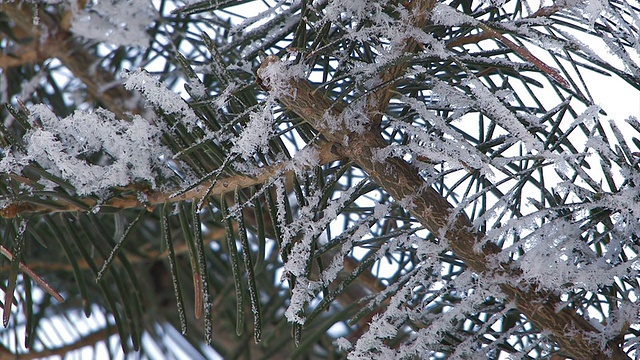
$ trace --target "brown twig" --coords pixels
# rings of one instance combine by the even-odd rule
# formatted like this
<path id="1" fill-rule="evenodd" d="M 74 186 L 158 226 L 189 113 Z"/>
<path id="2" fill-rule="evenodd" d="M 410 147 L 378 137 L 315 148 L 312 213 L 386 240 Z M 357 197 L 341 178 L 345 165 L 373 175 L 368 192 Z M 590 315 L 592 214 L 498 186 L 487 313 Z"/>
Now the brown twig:
<path id="1" fill-rule="evenodd" d="M 567 4 L 563 1 L 559 1 L 560 2 L 556 2 L 554 5 L 546 6 L 542 7 L 530 16 L 531 18 L 540 17 L 548 17 L 564 9 L 564 6 Z"/>
<path id="2" fill-rule="evenodd" d="M 28 267 L 24 263 L 20 262 L 19 265 L 19 269 L 29 276 L 33 280 L 44 290 L 57 300 L 59 302 L 63 303 L 64 299 L 55 289 Z M 11 261 L 13 258 L 13 254 L 7 249 L 4 246 L 0 245 L 0 254 L 1 254 Z"/>
<path id="3" fill-rule="evenodd" d="M 395 80 L 406 71 L 408 65 L 406 61 L 402 61 L 381 74 L 381 83 L 385 85 L 367 94 L 367 115 L 370 120 L 372 129 L 379 127 L 383 117 L 384 111 L 393 94 L 392 90 L 395 88 L 396 84 Z M 415 0 L 410 2 L 406 2 L 405 6 L 410 12 L 412 16 L 412 21 L 411 26 L 421 29 L 426 26 L 436 2 L 435 0 Z M 414 53 L 420 49 L 421 44 L 413 38 L 409 37 L 404 39 L 401 54 Z"/>
<path id="4" fill-rule="evenodd" d="M 530 62 L 541 71 L 546 74 L 566 89 L 570 89 L 570 85 L 564 77 L 559 72 L 536 57 L 527 49 L 514 43 L 499 32 L 492 29 L 485 24 L 479 23 L 479 27 L 491 37 L 499 41 L 524 59 Z"/>

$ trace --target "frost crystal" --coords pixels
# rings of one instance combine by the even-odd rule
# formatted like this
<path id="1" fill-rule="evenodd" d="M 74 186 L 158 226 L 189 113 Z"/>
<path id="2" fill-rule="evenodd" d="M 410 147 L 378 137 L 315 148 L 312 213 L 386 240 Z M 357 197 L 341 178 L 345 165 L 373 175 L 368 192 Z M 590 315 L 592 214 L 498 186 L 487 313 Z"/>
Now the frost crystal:
<path id="1" fill-rule="evenodd" d="M 303 64 L 289 65 L 285 62 L 281 61 L 276 57 L 268 57 L 266 67 L 264 64 L 258 71 L 258 75 L 260 79 L 265 82 L 265 86 L 269 87 L 269 93 L 271 97 L 278 98 L 283 96 L 291 96 L 295 98 L 295 89 L 291 89 L 291 79 L 302 78 L 306 78 L 307 69 Z"/>
<path id="2" fill-rule="evenodd" d="M 270 104 L 266 104 L 263 108 L 261 112 L 254 112 L 250 114 L 250 120 L 240 135 L 234 142 L 233 153 L 238 154 L 246 158 L 252 155 L 258 151 L 265 153 L 268 151 L 268 141 L 275 131 L 273 125 L 273 116 Z"/>
<path id="3" fill-rule="evenodd" d="M 353 346 L 349 340 L 343 337 L 342 337 L 335 340 L 334 343 L 340 350 L 350 350 Z"/>
<path id="4" fill-rule="evenodd" d="M 459 26 L 467 24 L 474 24 L 478 22 L 472 17 L 455 10 L 455 9 L 450 6 L 441 3 L 437 3 L 434 8 L 433 13 L 432 19 L 436 25 L 453 26 Z"/>

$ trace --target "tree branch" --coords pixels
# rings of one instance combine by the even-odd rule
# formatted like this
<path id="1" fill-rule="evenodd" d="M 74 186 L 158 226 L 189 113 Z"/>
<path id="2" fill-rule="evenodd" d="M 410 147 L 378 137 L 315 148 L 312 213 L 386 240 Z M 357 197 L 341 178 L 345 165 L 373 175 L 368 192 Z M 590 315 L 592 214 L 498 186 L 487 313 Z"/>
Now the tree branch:
<path id="1" fill-rule="evenodd" d="M 381 81 L 384 86 L 373 91 L 367 94 L 367 103 L 370 108 L 366 111 L 371 122 L 372 129 L 380 126 L 385 109 L 391 98 L 396 84 L 395 80 L 399 78 L 405 71 L 408 65 L 407 62 L 402 61 L 381 74 Z M 411 26 L 420 29 L 424 28 L 427 24 L 431 13 L 436 3 L 436 0 L 415 0 L 404 4 L 410 12 L 412 19 Z M 404 39 L 401 53 L 415 53 L 423 46 L 413 38 L 408 37 Z"/>
<path id="2" fill-rule="evenodd" d="M 217 196 L 237 189 L 242 189 L 268 182 L 276 175 L 287 176 L 293 176 L 293 172 L 286 169 L 287 162 L 263 168 L 262 173 L 256 176 L 234 175 L 210 180 L 193 189 L 179 195 L 173 196 L 179 189 L 160 191 L 144 191 L 133 186 L 119 190 L 133 192 L 114 197 L 99 203 L 95 198 L 89 197 L 80 198 L 77 202 L 66 202 L 61 197 L 54 207 L 48 207 L 40 202 L 34 203 L 17 200 L 0 210 L 0 216 L 6 218 L 13 218 L 19 215 L 38 213 L 74 212 L 85 211 L 96 206 L 105 207 L 114 209 L 149 208 L 166 203 L 185 201 L 198 200 L 205 196 Z M 327 164 L 344 158 L 333 151 L 331 144 L 321 141 L 316 142 L 317 149 L 320 165 Z M 215 181 L 215 185 L 210 191 L 209 188 Z M 143 194 L 145 198 L 143 201 L 139 195 Z"/>
<path id="3" fill-rule="evenodd" d="M 306 79 L 286 76 L 287 72 L 278 58 L 271 56 L 264 61 L 258 71 L 258 81 L 267 91 L 271 91 L 287 109 L 295 112 L 321 133 L 330 142 L 334 143 L 337 150 L 360 166 L 371 178 L 397 201 L 406 201 L 412 204 L 410 211 L 424 227 L 444 241 L 448 241 L 455 254 L 462 259 L 471 270 L 487 279 L 501 279 L 500 287 L 506 296 L 507 301 L 513 301 L 519 310 L 539 329 L 548 331 L 563 353 L 577 359 L 601 359 L 605 358 L 626 359 L 626 354 L 612 340 L 608 344 L 613 357 L 608 356 L 596 340 L 600 335 L 594 327 L 572 309 L 563 306 L 556 294 L 544 291 L 536 291 L 534 286 L 519 281 L 520 271 L 502 268 L 495 261 L 491 261 L 491 256 L 502 251 L 495 243 L 483 241 L 484 234 L 473 230 L 472 223 L 463 212 L 454 208 L 447 200 L 426 184 L 415 168 L 400 158 L 379 159 L 378 153 L 388 145 L 379 132 L 354 133 L 345 123 L 338 109 L 347 107 L 343 104 L 337 106 Z M 480 245 L 483 251 L 476 252 Z M 333 123 L 328 127 L 327 120 Z"/>

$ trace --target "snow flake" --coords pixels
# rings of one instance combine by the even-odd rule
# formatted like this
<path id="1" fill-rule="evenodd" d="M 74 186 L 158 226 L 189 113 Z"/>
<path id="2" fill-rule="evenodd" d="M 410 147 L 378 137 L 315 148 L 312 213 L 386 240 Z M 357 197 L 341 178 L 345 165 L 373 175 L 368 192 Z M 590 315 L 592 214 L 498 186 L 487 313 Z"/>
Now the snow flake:
<path id="1" fill-rule="evenodd" d="M 350 350 L 353 346 L 349 340 L 343 337 L 340 337 L 334 341 L 334 343 L 337 347 L 339 349 L 343 351 L 348 350 Z"/>

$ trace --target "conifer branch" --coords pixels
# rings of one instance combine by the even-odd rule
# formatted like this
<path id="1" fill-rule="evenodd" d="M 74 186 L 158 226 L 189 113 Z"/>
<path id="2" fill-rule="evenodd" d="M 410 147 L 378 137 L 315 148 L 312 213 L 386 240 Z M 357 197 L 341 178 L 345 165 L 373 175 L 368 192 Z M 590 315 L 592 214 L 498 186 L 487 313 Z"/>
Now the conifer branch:
<path id="1" fill-rule="evenodd" d="M 279 175 L 287 177 L 294 176 L 293 172 L 285 169 L 286 163 L 265 167 L 260 174 L 255 176 L 239 175 L 233 175 L 226 177 L 221 177 L 216 180 L 209 180 L 195 188 L 179 195 L 174 196 L 179 189 L 159 190 L 144 190 L 134 185 L 124 188 L 117 189 L 118 195 L 101 202 L 92 197 L 84 197 L 77 199 L 77 202 L 67 202 L 60 199 L 51 207 L 39 203 L 17 200 L 0 209 L 0 216 L 6 218 L 13 218 L 19 215 L 67 212 L 81 212 L 98 206 L 113 209 L 151 208 L 166 203 L 199 200 L 204 196 L 217 196 L 230 192 L 237 188 L 242 189 L 269 182 L 274 176 Z M 328 164 L 343 158 L 334 152 L 330 144 L 323 142 L 317 142 L 317 149 L 320 165 Z M 214 185 L 210 190 L 209 188 L 214 181 Z"/>
<path id="2" fill-rule="evenodd" d="M 337 106 L 305 78 L 287 77 L 283 65 L 277 57 L 271 56 L 264 61 L 258 72 L 258 81 L 267 91 L 271 91 L 287 109 L 298 114 L 335 146 L 341 154 L 352 160 L 382 188 L 398 201 L 406 201 L 412 204 L 410 211 L 424 227 L 443 241 L 447 241 L 454 253 L 465 262 L 469 269 L 486 279 L 497 279 L 507 301 L 513 301 L 519 310 L 539 329 L 548 331 L 563 353 L 574 358 L 598 359 L 602 358 L 627 359 L 626 354 L 611 340 L 608 349 L 602 349 L 597 339 L 599 335 L 594 327 L 571 308 L 563 307 L 559 298 L 550 292 L 536 290 L 535 286 L 519 281 L 520 273 L 517 269 L 504 268 L 496 261 L 492 261 L 492 255 L 500 253 L 501 249 L 493 243 L 484 241 L 484 234 L 474 230 L 471 221 L 463 212 L 455 208 L 443 197 L 425 183 L 415 167 L 399 158 L 378 159 L 377 153 L 388 145 L 379 132 L 357 133 L 349 129 L 338 108 L 347 108 L 344 104 Z M 330 128 L 326 123 L 328 118 L 334 123 Z M 609 357 L 605 351 L 613 352 L 613 357 Z"/>

